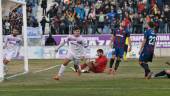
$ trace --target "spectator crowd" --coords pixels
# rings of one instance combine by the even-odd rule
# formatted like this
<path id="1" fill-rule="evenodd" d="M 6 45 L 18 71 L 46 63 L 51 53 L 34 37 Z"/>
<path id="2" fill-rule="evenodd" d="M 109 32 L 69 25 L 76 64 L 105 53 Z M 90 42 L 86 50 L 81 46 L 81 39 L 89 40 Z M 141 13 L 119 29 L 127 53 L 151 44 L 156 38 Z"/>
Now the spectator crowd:
<path id="1" fill-rule="evenodd" d="M 20 34 L 22 33 L 23 18 L 22 7 L 22 6 L 17 4 L 12 10 L 11 9 L 8 16 L 4 16 L 2 21 L 3 25 L 3 33 L 4 35 L 8 35 L 11 34 L 11 30 L 14 28 L 19 30 Z M 39 0 L 26 0 L 27 4 L 27 23 L 28 27 L 37 27 L 39 26 L 38 21 L 36 18 L 37 10 L 38 7 L 37 7 L 39 3 Z"/>
<path id="2" fill-rule="evenodd" d="M 45 34 L 46 23 L 49 23 L 49 29 L 51 34 L 68 34 L 72 32 L 72 27 L 76 25 L 79 25 L 82 34 L 111 34 L 114 29 L 118 28 L 120 23 L 123 23 L 126 29 L 130 31 L 131 33 L 135 34 L 139 34 L 144 33 L 147 27 L 147 23 L 151 21 L 153 21 L 155 26 L 155 30 L 159 33 L 170 33 L 170 1 L 168 0 L 54 0 L 53 2 L 53 6 L 48 4 L 48 0 L 41 0 L 41 2 L 38 0 L 27 0 L 27 14 L 28 26 L 35 27 L 39 26 L 39 24 L 42 26 L 43 34 Z M 13 28 L 22 29 L 21 27 L 23 23 L 22 20 L 22 10 L 21 6 L 19 6 L 13 10 L 11 11 L 9 15 L 4 18 L 3 17 L 3 22 L 4 34 L 10 34 L 10 30 Z M 42 9 L 42 18 L 40 22 L 36 19 L 37 17 L 37 11 L 39 5 Z M 48 5 L 51 8 L 48 11 L 47 9 Z"/>

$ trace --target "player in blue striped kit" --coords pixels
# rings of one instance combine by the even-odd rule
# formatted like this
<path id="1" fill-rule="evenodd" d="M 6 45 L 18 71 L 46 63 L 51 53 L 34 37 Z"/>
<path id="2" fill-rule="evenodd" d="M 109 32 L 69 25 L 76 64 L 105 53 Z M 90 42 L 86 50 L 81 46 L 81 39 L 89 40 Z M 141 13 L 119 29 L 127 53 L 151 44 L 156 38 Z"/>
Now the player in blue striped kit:
<path id="1" fill-rule="evenodd" d="M 148 62 L 152 62 L 153 57 L 154 53 L 154 51 L 156 40 L 156 34 L 154 29 L 154 25 L 153 22 L 149 22 L 148 25 L 149 28 L 148 28 L 144 34 L 144 39 L 142 43 L 142 45 L 139 52 L 140 56 L 139 59 L 139 63 L 144 70 L 145 72 L 145 77 L 146 79 L 150 79 L 150 78 L 152 74 L 152 73 L 149 67 Z"/>
<path id="2" fill-rule="evenodd" d="M 131 51 L 131 45 L 130 32 L 124 29 L 124 25 L 121 23 L 119 28 L 115 30 L 112 36 L 110 44 L 112 45 L 113 44 L 114 49 L 115 47 L 115 52 L 114 50 L 113 55 L 111 59 L 110 59 L 109 74 L 114 74 L 117 70 L 122 59 L 124 54 L 124 47 L 126 38 L 128 38 L 129 42 L 129 50 L 127 51 Z M 115 63 L 114 70 L 113 68 L 114 61 L 116 61 Z"/>

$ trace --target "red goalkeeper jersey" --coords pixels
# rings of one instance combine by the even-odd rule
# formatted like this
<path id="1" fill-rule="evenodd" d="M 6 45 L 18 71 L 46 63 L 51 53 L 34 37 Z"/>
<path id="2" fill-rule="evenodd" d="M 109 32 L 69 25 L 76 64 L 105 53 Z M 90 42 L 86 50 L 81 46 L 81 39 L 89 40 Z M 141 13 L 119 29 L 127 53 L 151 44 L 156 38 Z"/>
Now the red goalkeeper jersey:
<path id="1" fill-rule="evenodd" d="M 97 58 L 95 59 L 97 60 L 95 60 L 98 65 L 96 67 L 96 71 L 99 72 L 103 72 L 105 69 L 107 64 L 107 60 L 106 56 L 102 56 Z"/>

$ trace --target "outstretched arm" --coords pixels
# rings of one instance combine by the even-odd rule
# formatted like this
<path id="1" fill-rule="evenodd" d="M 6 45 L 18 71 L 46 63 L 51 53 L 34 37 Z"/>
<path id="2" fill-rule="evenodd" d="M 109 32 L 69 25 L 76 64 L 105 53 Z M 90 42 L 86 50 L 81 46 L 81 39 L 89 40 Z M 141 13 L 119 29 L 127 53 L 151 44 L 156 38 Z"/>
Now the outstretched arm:
<path id="1" fill-rule="evenodd" d="M 63 45 L 67 42 L 63 41 L 56 47 L 56 51 L 57 51 L 63 46 L 65 46 Z"/>

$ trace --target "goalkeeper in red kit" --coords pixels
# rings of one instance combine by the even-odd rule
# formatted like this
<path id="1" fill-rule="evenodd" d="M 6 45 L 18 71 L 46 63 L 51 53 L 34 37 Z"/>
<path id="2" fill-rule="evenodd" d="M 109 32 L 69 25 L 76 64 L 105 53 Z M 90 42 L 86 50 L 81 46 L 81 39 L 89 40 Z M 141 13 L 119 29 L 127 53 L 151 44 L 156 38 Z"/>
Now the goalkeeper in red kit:
<path id="1" fill-rule="evenodd" d="M 96 61 L 91 61 L 81 65 L 81 68 L 82 72 L 86 73 L 87 71 L 87 73 L 90 72 L 99 73 L 103 73 L 105 71 L 107 64 L 107 60 L 108 62 L 106 55 L 105 57 L 104 53 L 102 49 L 98 49 L 97 52 L 98 57 L 94 60 Z"/>

